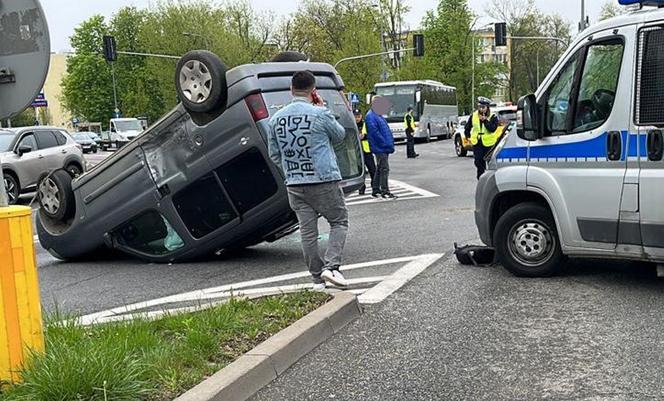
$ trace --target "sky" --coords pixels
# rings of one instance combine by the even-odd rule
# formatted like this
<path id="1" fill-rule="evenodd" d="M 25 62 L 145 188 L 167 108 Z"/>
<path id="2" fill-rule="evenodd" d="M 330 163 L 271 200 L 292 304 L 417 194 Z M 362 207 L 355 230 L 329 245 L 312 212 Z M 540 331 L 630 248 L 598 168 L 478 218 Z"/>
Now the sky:
<path id="1" fill-rule="evenodd" d="M 134 6 L 138 8 L 146 8 L 156 3 L 156 0 L 41 0 L 48 22 L 51 35 L 52 50 L 56 52 L 66 51 L 70 49 L 69 38 L 73 33 L 75 27 L 93 15 L 98 14 L 108 17 L 112 16 L 117 10 L 125 6 Z M 581 7 L 581 0 L 535 0 L 539 9 L 546 13 L 559 13 L 571 23 L 574 33 L 580 19 Z M 406 0 L 412 9 L 407 18 L 407 22 L 410 28 L 418 28 L 423 17 L 427 11 L 436 7 L 438 0 Z M 274 0 L 248 0 L 256 10 L 265 11 L 273 11 L 277 15 L 287 15 L 297 10 L 298 0 L 282 0 L 277 10 Z M 586 0 L 586 11 L 592 21 L 596 20 L 601 7 L 607 0 Z M 471 7 L 479 15 L 485 15 L 485 7 L 490 4 L 490 0 L 469 0 Z M 485 22 L 489 20 L 480 20 Z"/>

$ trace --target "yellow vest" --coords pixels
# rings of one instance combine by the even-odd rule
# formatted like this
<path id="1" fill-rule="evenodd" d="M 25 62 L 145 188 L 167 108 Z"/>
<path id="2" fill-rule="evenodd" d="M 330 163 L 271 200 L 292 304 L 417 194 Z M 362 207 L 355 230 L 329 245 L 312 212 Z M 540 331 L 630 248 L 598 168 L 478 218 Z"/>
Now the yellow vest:
<path id="1" fill-rule="evenodd" d="M 470 140 L 473 145 L 477 145 L 481 136 L 483 146 L 490 147 L 495 145 L 500 135 L 501 130 L 499 129 L 492 133 L 488 131 L 484 125 L 480 123 L 479 114 L 477 110 L 472 117 L 472 125 L 471 136 Z M 494 117 L 494 113 L 489 116 L 489 121 Z"/>
<path id="2" fill-rule="evenodd" d="M 366 136 L 367 135 L 367 131 L 366 122 L 363 126 L 361 134 L 361 138 L 363 138 L 361 141 L 362 149 L 364 153 L 371 153 L 369 142 Z"/>
<path id="3" fill-rule="evenodd" d="M 404 118 L 404 126 L 406 130 L 411 129 L 415 130 L 415 123 L 414 119 L 413 112 L 409 112 L 411 113 L 407 113 Z M 407 119 L 408 116 L 412 117 L 411 118 L 411 123 L 412 127 L 410 126 L 409 125 Z"/>

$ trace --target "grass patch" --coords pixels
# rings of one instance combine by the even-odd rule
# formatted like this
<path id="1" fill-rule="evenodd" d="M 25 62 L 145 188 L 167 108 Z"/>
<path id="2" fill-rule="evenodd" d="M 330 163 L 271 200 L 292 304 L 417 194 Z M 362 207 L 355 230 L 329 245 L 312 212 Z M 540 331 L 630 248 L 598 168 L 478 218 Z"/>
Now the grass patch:
<path id="1" fill-rule="evenodd" d="M 142 400 L 151 401 L 171 400 L 222 368 L 272 335 L 286 327 L 328 301 L 330 296 L 324 293 L 302 292 L 253 300 L 232 300 L 220 306 L 195 313 L 170 316 L 157 320 L 138 320 L 85 327 L 62 321 L 62 316 L 51 316 L 45 330 L 46 354 L 34 356 L 22 372 L 24 383 L 3 389 L 0 400 L 63 401 L 95 400 L 106 401 Z"/>

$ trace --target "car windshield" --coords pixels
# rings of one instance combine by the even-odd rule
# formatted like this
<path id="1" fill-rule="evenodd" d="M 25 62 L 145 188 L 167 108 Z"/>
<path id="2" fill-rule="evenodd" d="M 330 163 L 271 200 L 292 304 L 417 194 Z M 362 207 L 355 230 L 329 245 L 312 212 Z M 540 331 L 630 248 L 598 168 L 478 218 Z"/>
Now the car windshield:
<path id="1" fill-rule="evenodd" d="M 115 121 L 116 130 L 122 132 L 127 131 L 142 131 L 142 126 L 139 120 L 127 120 L 125 121 Z"/>
<path id="2" fill-rule="evenodd" d="M 15 137 L 15 134 L 5 131 L 0 131 L 0 151 L 7 151 L 11 150 L 9 148 L 12 141 Z"/>
<path id="3" fill-rule="evenodd" d="M 412 107 L 416 110 L 415 103 L 415 98 L 416 86 L 399 86 L 397 87 L 380 87 L 376 88 L 376 94 L 384 97 L 388 99 L 392 105 L 392 106 L 387 117 L 389 121 L 396 121 L 403 120 L 406 114 L 408 107 Z"/>
<path id="4" fill-rule="evenodd" d="M 87 141 L 91 139 L 88 136 L 88 135 L 80 133 L 75 133 L 77 134 L 73 134 L 74 139 L 79 140 Z"/>

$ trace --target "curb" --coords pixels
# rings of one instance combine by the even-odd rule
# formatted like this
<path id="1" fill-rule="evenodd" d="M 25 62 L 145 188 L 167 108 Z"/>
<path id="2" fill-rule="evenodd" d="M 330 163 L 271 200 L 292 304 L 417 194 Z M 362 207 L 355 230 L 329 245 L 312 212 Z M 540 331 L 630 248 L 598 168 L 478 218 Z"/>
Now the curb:
<path id="1" fill-rule="evenodd" d="M 301 358 L 361 315 L 361 308 L 354 293 L 341 292 L 334 295 L 332 300 L 271 337 L 204 381 L 175 399 L 175 401 L 244 401 L 281 375 Z"/>

